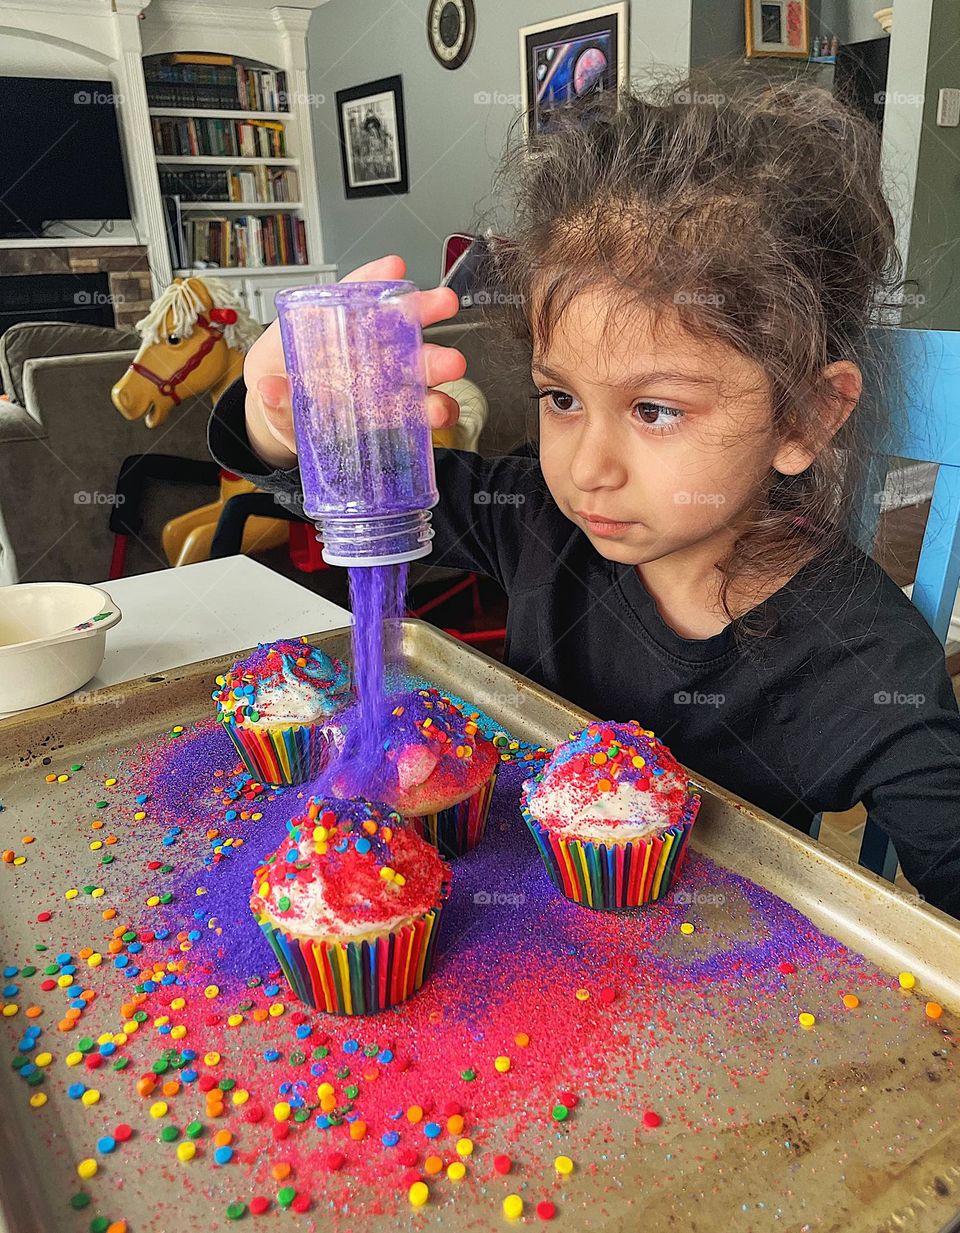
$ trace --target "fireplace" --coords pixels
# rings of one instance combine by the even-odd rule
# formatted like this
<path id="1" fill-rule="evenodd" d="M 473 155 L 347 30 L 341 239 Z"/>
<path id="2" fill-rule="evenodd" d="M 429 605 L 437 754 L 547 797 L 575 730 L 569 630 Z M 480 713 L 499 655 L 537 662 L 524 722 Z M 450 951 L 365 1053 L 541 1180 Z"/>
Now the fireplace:
<path id="1" fill-rule="evenodd" d="M 148 310 L 153 296 L 146 247 L 135 245 L 64 246 L 0 247 L 0 333 L 13 324 L 23 321 L 72 321 L 130 329 Z"/>

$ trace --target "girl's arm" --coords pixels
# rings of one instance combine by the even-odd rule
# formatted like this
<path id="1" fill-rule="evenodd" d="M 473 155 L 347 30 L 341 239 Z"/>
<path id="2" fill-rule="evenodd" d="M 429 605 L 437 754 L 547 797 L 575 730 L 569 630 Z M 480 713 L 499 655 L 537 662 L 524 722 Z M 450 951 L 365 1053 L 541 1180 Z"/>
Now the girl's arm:
<path id="1" fill-rule="evenodd" d="M 495 578 L 506 591 L 510 590 L 524 539 L 524 527 L 541 506 L 545 492 L 536 460 L 524 457 L 484 458 L 467 451 L 439 449 L 434 452 L 440 503 L 433 508 L 432 521 L 435 533 L 431 555 L 422 564 L 474 571 Z M 302 490 L 298 465 L 275 467 L 263 461 L 249 437 L 245 407 L 247 390 L 241 377 L 226 390 L 215 407 L 208 426 L 208 446 L 213 457 L 222 467 L 255 483 L 259 488 L 287 498 L 286 504 L 302 514 Z"/>

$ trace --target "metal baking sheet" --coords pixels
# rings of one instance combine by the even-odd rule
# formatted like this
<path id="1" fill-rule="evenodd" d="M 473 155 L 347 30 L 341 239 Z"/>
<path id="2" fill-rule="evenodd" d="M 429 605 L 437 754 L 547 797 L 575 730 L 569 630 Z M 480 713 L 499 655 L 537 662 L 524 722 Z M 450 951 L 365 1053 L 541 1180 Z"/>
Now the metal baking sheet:
<path id="1" fill-rule="evenodd" d="M 471 1130 L 479 1148 L 463 1182 L 431 1181 L 431 1202 L 414 1211 L 385 1158 L 383 1195 L 362 1186 L 343 1204 L 350 1177 L 337 1173 L 338 1202 L 325 1199 L 332 1179 L 312 1177 L 310 1211 L 244 1215 L 240 1225 L 303 1229 L 503 1229 L 502 1197 L 514 1191 L 526 1200 L 522 1224 L 537 1224 L 536 1201 L 555 1200 L 557 1228 L 816 1231 L 941 1233 L 960 1227 L 960 1077 L 956 1068 L 960 1008 L 960 923 L 844 860 L 693 772 L 704 798 L 679 888 L 687 898 L 611 919 L 550 897 L 531 841 L 518 862 L 503 837 L 522 820 L 501 800 L 501 821 L 454 874 L 504 902 L 503 912 L 479 907 L 469 929 L 443 936 L 436 982 L 459 954 L 504 929 L 517 946 L 554 964 L 544 983 L 557 980 L 551 937 L 580 940 L 567 948 L 572 981 L 617 980 L 617 996 L 603 1019 L 583 1019 L 582 1057 L 555 1046 L 556 1082 L 582 1093 L 573 1117 L 560 1127 L 532 1103 L 528 1110 L 483 1119 Z M 157 1037 L 131 1036 L 129 1072 L 93 1071 L 102 1099 L 92 1107 L 66 1095 L 69 1083 L 92 1075 L 63 1064 L 79 1033 L 115 1032 L 128 979 L 107 962 L 81 977 L 98 994 L 74 1034 L 57 1031 L 59 990 L 40 994 L 35 977 L 5 976 L 20 1011 L 0 1021 L 0 1228 L 5 1233 L 80 1233 L 95 1215 L 126 1220 L 129 1233 L 236 1228 L 224 1213 L 230 1200 L 265 1191 L 256 1149 L 241 1167 L 215 1169 L 208 1158 L 181 1166 L 129 1083 L 158 1053 Z M 25 864 L 0 866 L 0 966 L 40 965 L 62 951 L 76 956 L 99 913 L 80 915 L 64 899 L 64 887 L 95 879 L 125 918 L 131 911 L 127 884 L 157 829 L 134 833 L 130 799 L 112 823 L 125 859 L 100 868 L 89 850 L 92 790 L 116 766 L 135 767 L 139 749 L 173 730 L 210 720 L 212 678 L 246 650 L 0 720 L 0 846 L 28 856 Z M 560 698 L 422 622 L 405 621 L 402 642 L 406 671 L 470 703 L 519 741 L 550 747 L 591 718 Z M 42 1086 L 30 1087 L 10 1064 L 30 1021 L 44 1028 L 38 1047 L 54 1054 Z M 767 969 L 779 945 L 785 955 L 795 940 L 810 964 L 787 978 Z M 609 975 L 602 948 L 637 942 L 641 962 Z M 95 1140 L 123 1121 L 135 1136 L 109 1155 L 98 1154 Z M 350 659 L 349 629 L 310 638 L 331 653 Z M 638 1127 L 637 1110 L 656 1101 L 666 1116 L 654 1133 Z M 537 1002 L 535 971 L 525 1010 L 533 1022 L 561 1023 Z M 518 1165 L 502 1178 L 488 1167 L 495 1150 L 509 1150 Z M 101 1162 L 97 1178 L 81 1183 L 74 1166 L 91 1155 Z M 170 1117 L 181 1127 L 195 1115 L 183 1090 Z M 551 1166 L 558 1152 L 575 1160 L 574 1174 L 558 1180 Z M 44 776 L 77 763 L 84 767 L 63 784 L 47 785 Z M 525 944 L 523 912 L 541 911 L 550 905 Z M 814 1030 L 797 1026 L 794 1011 L 817 1007 Z M 80 1190 L 92 1195 L 90 1207 L 74 1212 L 67 1200 Z M 839 995 L 855 987 L 862 1005 L 847 1011 Z M 316 1015 L 338 1040 L 346 1022 Z M 555 1049 L 543 1030 L 529 1050 Z M 539 887 L 527 910 L 519 886 Z M 913 973 L 915 989 L 899 988 L 900 972 Z M 697 927 L 685 937 L 674 926 L 686 917 Z M 928 1000 L 944 1008 L 938 1020 L 924 1013 Z M 39 905 L 53 909 L 51 921 L 37 924 Z M 36 1020 L 25 1019 L 27 1003 L 43 1008 Z M 652 971 L 672 974 L 651 991 Z M 43 1091 L 44 1107 L 32 1108 L 28 1096 Z M 190 823 L 205 829 L 209 822 L 198 809 Z M 570 988 L 569 1016 L 580 1014 Z M 188 1042 L 203 1055 L 203 1035 Z"/>

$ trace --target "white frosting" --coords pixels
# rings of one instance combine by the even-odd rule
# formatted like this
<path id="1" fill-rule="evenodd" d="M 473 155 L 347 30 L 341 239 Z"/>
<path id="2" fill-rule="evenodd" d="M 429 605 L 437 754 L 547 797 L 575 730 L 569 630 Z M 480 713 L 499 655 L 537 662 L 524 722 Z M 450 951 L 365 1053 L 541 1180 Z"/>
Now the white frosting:
<path id="1" fill-rule="evenodd" d="M 273 915 L 273 901 L 278 897 L 276 888 L 271 892 L 270 899 L 265 902 L 264 914 L 279 930 L 297 937 L 341 939 L 353 941 L 393 931 L 417 919 L 422 913 L 415 916 L 403 915 L 375 921 L 345 922 L 333 914 L 326 903 L 322 882 L 316 879 L 305 885 L 298 885 L 291 896 L 293 908 L 282 915 Z"/>
<path id="2" fill-rule="evenodd" d="M 573 785 L 567 782 L 559 786 L 551 784 L 546 777 L 529 798 L 527 807 L 531 815 L 546 828 L 561 836 L 609 844 L 624 843 L 647 837 L 671 825 L 668 805 L 661 792 L 680 786 L 687 787 L 687 778 L 668 772 L 658 779 L 663 789 L 638 789 L 635 783 L 615 782 L 612 791 L 597 793 L 587 798 L 581 785 Z"/>
<path id="3" fill-rule="evenodd" d="M 288 677 L 279 681 L 275 687 L 263 685 L 257 697 L 258 720 L 252 721 L 248 718 L 243 721 L 245 727 L 253 728 L 312 723 L 325 717 L 324 695 L 318 692 L 315 684 Z"/>

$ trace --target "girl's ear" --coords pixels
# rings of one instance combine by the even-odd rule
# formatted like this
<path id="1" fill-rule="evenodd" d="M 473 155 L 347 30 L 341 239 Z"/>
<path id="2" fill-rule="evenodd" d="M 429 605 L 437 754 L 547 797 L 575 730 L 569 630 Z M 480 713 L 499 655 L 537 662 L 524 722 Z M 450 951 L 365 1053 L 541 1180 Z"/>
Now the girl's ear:
<path id="1" fill-rule="evenodd" d="M 794 439 L 784 441 L 775 454 L 771 465 L 783 475 L 798 475 L 810 466 L 820 451 L 826 447 L 858 404 L 862 391 L 863 380 L 860 368 L 851 361 L 835 361 L 824 368 L 822 378 L 826 391 L 821 400 L 821 415 L 815 430 L 816 435 L 802 442 Z"/>

